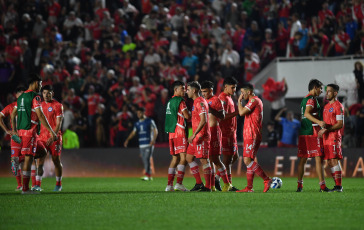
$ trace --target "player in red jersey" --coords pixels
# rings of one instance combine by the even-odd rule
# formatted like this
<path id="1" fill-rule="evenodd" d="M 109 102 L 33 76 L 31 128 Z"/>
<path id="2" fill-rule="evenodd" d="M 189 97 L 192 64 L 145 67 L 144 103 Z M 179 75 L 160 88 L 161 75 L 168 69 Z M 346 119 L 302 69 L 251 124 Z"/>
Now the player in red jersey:
<path id="1" fill-rule="evenodd" d="M 224 184 L 222 191 L 225 192 L 229 191 L 233 187 L 229 182 L 226 171 L 226 167 L 221 161 L 220 157 L 221 153 L 221 131 L 219 123 L 219 119 L 225 119 L 225 112 L 221 101 L 218 97 L 213 94 L 213 90 L 214 84 L 210 81 L 204 81 L 201 85 L 201 89 L 202 95 L 206 100 L 208 104 L 209 108 L 209 124 L 211 135 L 209 159 L 215 164 L 220 175 L 223 180 Z M 215 184 L 215 168 L 213 164 L 212 166 L 211 187 L 212 191 L 216 191 Z"/>
<path id="2" fill-rule="evenodd" d="M 197 81 L 193 81 L 188 83 L 187 89 L 187 93 L 188 97 L 194 100 L 192 111 L 192 126 L 193 134 L 188 138 L 189 146 L 188 146 L 186 159 L 190 167 L 192 173 L 196 179 L 196 183 L 194 187 L 191 191 L 211 192 L 211 165 L 209 159 L 209 152 L 211 135 L 210 133 L 208 113 L 208 105 L 205 99 L 200 96 L 201 85 Z M 199 171 L 199 165 L 193 160 L 198 157 L 203 167 L 204 176 L 206 184 L 203 184 L 201 178 Z"/>
<path id="3" fill-rule="evenodd" d="M 181 81 L 175 81 L 172 85 L 172 89 L 174 90 L 174 94 L 172 98 L 167 104 L 166 115 L 165 131 L 169 133 L 169 141 L 170 153 L 172 157 L 168 172 L 168 183 L 165 191 L 188 191 L 183 184 L 182 184 L 185 172 L 186 160 L 187 144 L 188 146 L 186 135 L 186 124 L 185 119 L 190 119 L 191 115 L 187 108 L 186 104 L 183 98 L 185 95 L 185 84 Z M 173 183 L 176 172 L 177 167 L 177 182 L 174 188 Z"/>
<path id="4" fill-rule="evenodd" d="M 262 101 L 253 93 L 254 89 L 252 84 L 245 84 L 241 89 L 241 94 L 238 100 L 238 110 L 240 116 L 245 116 L 244 126 L 243 141 L 244 139 L 243 148 L 243 156 L 244 162 L 247 167 L 247 187 L 243 189 L 236 192 L 253 192 L 253 185 L 254 173 L 261 177 L 264 181 L 264 188 L 263 192 L 267 192 L 269 189 L 272 181 L 265 173 L 258 163 L 254 161 L 260 145 L 262 138 L 262 133 L 263 107 Z M 249 100 L 244 108 L 242 105 L 242 100 Z"/>
<path id="5" fill-rule="evenodd" d="M 236 133 L 237 127 L 237 121 L 236 116 L 238 115 L 238 111 L 235 111 L 234 103 L 231 96 L 235 94 L 236 90 L 237 84 L 238 83 L 236 79 L 232 77 L 227 77 L 224 81 L 223 85 L 224 89 L 223 92 L 220 93 L 219 98 L 222 102 L 225 113 L 225 118 L 220 121 L 220 126 L 222 134 L 222 147 L 223 163 L 226 167 L 229 181 L 232 184 L 231 168 L 233 163 L 239 158 Z M 218 172 L 215 180 L 216 188 L 218 188 L 219 180 L 219 174 Z M 232 191 L 237 191 L 238 189 L 233 186 Z"/>
<path id="6" fill-rule="evenodd" d="M 57 134 L 57 140 L 50 145 L 46 144 L 47 140 L 51 137 L 50 134 L 45 127 L 41 123 L 41 128 L 39 138 L 39 145 L 44 147 L 45 151 L 51 154 L 53 163 L 55 167 L 56 181 L 56 185 L 53 191 L 62 191 L 62 185 L 61 183 L 62 179 L 62 170 L 63 168 L 60 160 L 62 144 L 62 138 L 61 127 L 63 119 L 63 105 L 57 101 L 53 99 L 53 88 L 51 85 L 47 85 L 42 88 L 41 92 L 43 97 L 43 101 L 41 104 L 42 109 L 45 116 L 54 132 Z M 33 190 L 41 191 L 41 184 L 43 173 L 43 167 L 45 158 L 39 158 L 38 163 L 36 181 L 36 186 Z"/>
<path id="7" fill-rule="evenodd" d="M 330 166 L 332 176 L 335 182 L 335 187 L 329 191 L 343 192 L 342 183 L 342 171 L 340 161 L 343 157 L 342 155 L 341 142 L 343 130 L 344 112 L 344 108 L 342 104 L 337 100 L 337 95 L 339 90 L 339 86 L 335 84 L 328 84 L 326 91 L 326 99 L 329 100 L 329 103 L 325 105 L 323 113 L 323 120 L 326 124 L 325 128 L 319 131 L 318 135 L 323 137 L 324 151 L 324 159 L 328 161 L 328 165 Z"/>
<path id="8" fill-rule="evenodd" d="M 20 153 L 21 148 L 20 144 L 11 139 L 11 168 L 12 172 L 16 177 L 17 182 L 18 186 L 17 185 L 16 191 L 21 191 L 22 187 L 21 178 L 21 168 L 19 164 L 23 161 L 23 158 Z M 4 122 L 4 119 L 8 118 L 12 112 L 13 108 L 17 106 L 17 102 L 16 101 L 6 106 L 0 113 L 0 125 L 5 132 L 7 134 L 11 136 L 15 134 L 14 133 L 10 127 L 10 130 Z M 17 99 L 26 89 L 23 87 L 17 87 L 16 91 L 15 89 L 15 95 Z"/>

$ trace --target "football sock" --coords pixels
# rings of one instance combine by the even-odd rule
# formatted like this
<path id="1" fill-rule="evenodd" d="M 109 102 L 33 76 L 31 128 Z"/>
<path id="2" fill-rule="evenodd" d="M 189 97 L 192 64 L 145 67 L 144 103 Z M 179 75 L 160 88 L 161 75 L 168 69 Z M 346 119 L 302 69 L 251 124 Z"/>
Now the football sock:
<path id="1" fill-rule="evenodd" d="M 321 181 L 319 184 L 321 189 L 324 190 L 326 187 L 325 180 Z"/>
<path id="2" fill-rule="evenodd" d="M 56 177 L 56 186 L 61 186 L 62 185 L 61 181 L 62 183 L 62 177 Z"/>
<path id="3" fill-rule="evenodd" d="M 218 169 L 218 173 L 219 173 L 224 183 L 229 183 L 229 179 L 228 179 L 226 170 L 225 166 L 222 166 L 222 167 Z"/>
<path id="4" fill-rule="evenodd" d="M 342 171 L 340 163 L 339 164 L 333 167 L 334 171 L 334 178 L 336 186 L 342 186 Z"/>
<path id="5" fill-rule="evenodd" d="M 23 171 L 23 191 L 28 191 L 29 189 L 29 184 L 31 173 L 31 171 Z"/>
<path id="6" fill-rule="evenodd" d="M 216 174 L 216 176 L 215 176 L 217 180 L 220 180 L 221 174 L 220 176 L 220 171 L 217 171 Z"/>
<path id="7" fill-rule="evenodd" d="M 251 166 L 251 167 L 255 174 L 256 174 L 261 177 L 264 181 L 269 180 L 269 178 L 265 173 L 258 163 L 254 162 L 253 163 Z"/>
<path id="8" fill-rule="evenodd" d="M 177 183 L 182 184 L 183 182 L 185 171 L 185 165 L 177 165 Z"/>
<path id="9" fill-rule="evenodd" d="M 204 176 L 206 184 L 205 183 L 205 187 L 211 189 L 211 167 L 210 163 L 206 163 L 208 164 L 203 165 Z"/>
<path id="10" fill-rule="evenodd" d="M 22 181 L 21 176 L 21 169 L 18 169 L 17 175 L 16 178 L 18 185 L 18 186 L 22 186 L 22 184 L 21 179 Z"/>
<path id="11" fill-rule="evenodd" d="M 37 174 L 36 179 L 36 185 L 40 187 L 41 187 L 42 177 L 43 176 L 38 176 Z"/>
<path id="12" fill-rule="evenodd" d="M 232 183 L 232 179 L 231 170 L 232 164 L 229 164 L 228 168 L 229 166 L 229 170 L 227 172 L 227 176 L 229 183 L 233 184 Z"/>
<path id="13" fill-rule="evenodd" d="M 36 169 L 35 165 L 32 165 L 31 168 L 31 174 L 32 186 L 35 186 L 36 184 Z"/>
<path id="14" fill-rule="evenodd" d="M 199 171 L 199 167 L 197 163 L 193 161 L 194 162 L 189 163 L 190 168 L 191 172 L 195 178 L 196 180 L 196 184 L 202 184 L 201 176 L 200 175 Z"/>
<path id="15" fill-rule="evenodd" d="M 331 175 L 335 182 L 335 169 L 333 166 L 331 169 L 330 167 L 331 173 Z"/>
<path id="16" fill-rule="evenodd" d="M 254 174 L 253 167 L 252 168 L 254 162 L 252 161 L 247 167 L 247 188 L 252 189 L 253 187 Z"/>
<path id="17" fill-rule="evenodd" d="M 297 181 L 298 185 L 297 187 L 299 188 L 303 188 L 303 180 L 299 180 Z"/>
<path id="18" fill-rule="evenodd" d="M 169 168 L 168 171 L 168 185 L 173 186 L 174 179 L 176 172 L 176 168 Z"/>
<path id="19" fill-rule="evenodd" d="M 211 167 L 211 180 L 210 178 L 211 187 L 215 187 L 215 167 Z"/>

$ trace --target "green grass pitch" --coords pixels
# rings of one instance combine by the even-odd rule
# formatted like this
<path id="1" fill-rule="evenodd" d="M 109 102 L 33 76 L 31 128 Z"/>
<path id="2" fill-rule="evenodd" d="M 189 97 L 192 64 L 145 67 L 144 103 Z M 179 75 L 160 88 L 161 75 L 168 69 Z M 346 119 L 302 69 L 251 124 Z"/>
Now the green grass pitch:
<path id="1" fill-rule="evenodd" d="M 144 182 L 136 178 L 63 178 L 63 191 L 59 193 L 51 192 L 55 184 L 55 178 L 43 178 L 42 186 L 44 190 L 41 195 L 32 195 L 24 196 L 14 191 L 16 185 L 15 178 L 0 178 L 0 229 L 171 229 L 346 229 L 364 229 L 362 221 L 364 217 L 364 178 L 343 178 L 344 193 L 319 193 L 318 178 L 305 178 L 304 192 L 296 194 L 296 178 L 282 178 L 284 187 L 275 190 L 271 189 L 268 193 L 262 193 L 263 183 L 260 178 L 255 178 L 255 193 L 222 193 L 164 192 L 167 178 L 156 178 L 151 182 Z M 234 185 L 240 189 L 246 185 L 246 178 L 233 178 Z M 194 184 L 194 178 L 185 178 L 185 184 L 188 188 L 192 188 Z M 333 187 L 333 180 L 328 177 L 328 187 Z"/>

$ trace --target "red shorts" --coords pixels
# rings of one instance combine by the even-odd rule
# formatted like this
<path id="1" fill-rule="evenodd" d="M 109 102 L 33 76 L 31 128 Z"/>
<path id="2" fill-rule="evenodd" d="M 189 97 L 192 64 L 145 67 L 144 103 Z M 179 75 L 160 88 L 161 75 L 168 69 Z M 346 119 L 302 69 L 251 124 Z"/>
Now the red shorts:
<path id="1" fill-rule="evenodd" d="M 20 157 L 21 155 L 21 142 L 20 144 L 16 142 L 11 139 L 11 157 Z"/>
<path id="2" fill-rule="evenodd" d="M 248 140 L 244 140 L 243 149 L 243 157 L 248 157 L 252 159 L 255 159 L 257 153 L 260 146 L 261 140 L 259 139 L 246 139 Z"/>
<path id="3" fill-rule="evenodd" d="M 221 132 L 219 127 L 217 126 L 213 126 L 215 127 L 210 127 L 211 137 L 209 155 L 221 155 Z"/>
<path id="4" fill-rule="evenodd" d="M 37 143 L 37 145 L 40 145 L 40 147 L 46 149 L 46 151 L 50 153 L 53 156 L 59 156 L 61 155 L 62 143 L 62 136 L 57 136 L 58 139 L 51 144 L 52 145 L 47 146 L 46 144 L 47 140 L 39 140 Z M 37 150 L 39 149 L 37 146 Z"/>
<path id="5" fill-rule="evenodd" d="M 324 141 L 324 158 L 325 160 L 332 159 L 336 159 L 340 160 L 343 158 L 342 153 L 341 144 L 341 140 L 337 140 L 335 141 Z"/>
<path id="6" fill-rule="evenodd" d="M 35 137 L 34 136 L 28 137 L 30 136 L 21 136 L 21 155 L 26 155 L 35 156 L 37 146 L 37 142 Z"/>
<path id="7" fill-rule="evenodd" d="M 322 142 L 322 138 L 319 138 L 315 135 L 301 135 L 299 136 L 298 145 L 298 157 L 303 158 L 311 158 L 319 156 L 323 156 L 322 150 L 321 147 L 323 146 Z"/>
<path id="8" fill-rule="evenodd" d="M 227 155 L 232 156 L 236 154 L 238 150 L 236 135 L 232 135 L 234 136 L 226 137 L 222 137 L 222 144 L 221 142 L 222 149 L 221 151 L 223 155 Z"/>
<path id="9" fill-rule="evenodd" d="M 201 158 L 208 159 L 209 157 L 209 153 L 210 141 L 202 140 L 198 140 L 200 141 L 193 141 L 193 143 L 188 145 L 187 154 L 193 155 L 197 158 Z"/>
<path id="10" fill-rule="evenodd" d="M 177 138 L 169 139 L 170 154 L 172 155 L 176 155 L 180 153 L 186 153 L 187 149 L 187 145 L 188 143 L 186 138 L 184 137 L 179 137 L 181 138 Z"/>

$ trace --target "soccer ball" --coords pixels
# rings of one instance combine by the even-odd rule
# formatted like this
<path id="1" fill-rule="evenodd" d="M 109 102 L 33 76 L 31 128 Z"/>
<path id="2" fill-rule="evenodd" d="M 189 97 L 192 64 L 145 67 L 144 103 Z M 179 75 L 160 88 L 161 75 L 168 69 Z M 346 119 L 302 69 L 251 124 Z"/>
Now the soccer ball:
<path id="1" fill-rule="evenodd" d="M 272 180 L 271 186 L 269 186 L 273 189 L 281 188 L 283 183 L 283 181 L 278 177 L 273 177 Z"/>

